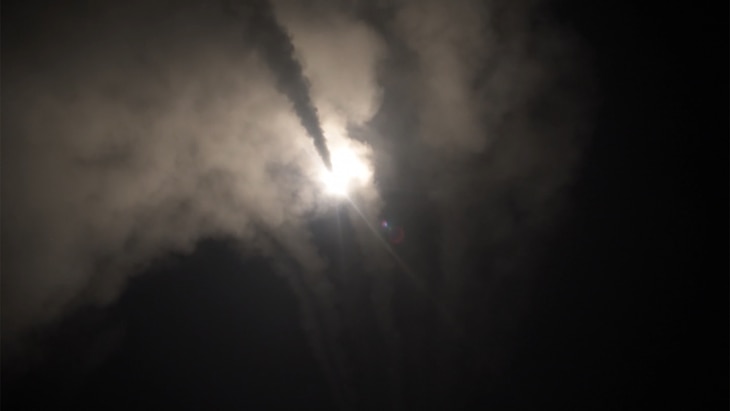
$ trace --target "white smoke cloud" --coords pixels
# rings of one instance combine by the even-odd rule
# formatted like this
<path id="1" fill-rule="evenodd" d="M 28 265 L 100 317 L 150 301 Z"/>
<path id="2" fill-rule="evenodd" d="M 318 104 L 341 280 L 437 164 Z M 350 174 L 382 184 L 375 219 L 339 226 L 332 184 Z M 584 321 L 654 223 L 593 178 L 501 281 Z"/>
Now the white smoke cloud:
<path id="1" fill-rule="evenodd" d="M 420 126 L 419 134 L 427 143 L 442 149 L 459 148 L 473 150 L 483 149 L 487 137 L 481 123 L 484 107 L 472 85 L 480 74 L 486 59 L 492 53 L 485 28 L 483 3 L 469 0 L 459 0 L 451 2 L 429 0 L 425 1 L 403 1 L 395 18 L 399 33 L 409 47 L 417 53 L 419 68 L 417 75 Z"/>
<path id="2" fill-rule="evenodd" d="M 3 270 L 2 305 L 3 339 L 9 342 L 33 328 L 49 324 L 81 305 L 111 303 L 123 289 L 127 278 L 168 251 L 191 251 L 199 239 L 214 236 L 232 237 L 263 253 L 285 252 L 299 267 L 279 267 L 302 302 L 302 317 L 314 350 L 333 386 L 349 384 L 348 359 L 336 346 L 342 326 L 337 291 L 325 275 L 329 263 L 314 245 L 305 223 L 332 203 L 317 186 L 322 163 L 286 96 L 277 89 L 276 78 L 245 33 L 238 15 L 221 8 L 183 4 L 170 10 L 168 4 L 139 1 L 91 9 L 92 19 L 82 19 L 71 12 L 46 29 L 34 49 L 5 59 L 3 98 L 12 104 L 3 118 Z M 362 256 L 374 284 L 372 297 L 381 330 L 389 338 L 393 387 L 398 385 L 402 367 L 397 325 L 392 313 L 394 283 L 391 274 L 398 269 L 363 221 L 375 221 L 385 202 L 375 188 L 406 182 L 423 196 L 411 198 L 411 206 L 431 207 L 439 238 L 408 238 L 412 250 L 431 240 L 437 243 L 436 251 L 417 262 L 441 274 L 439 294 L 457 319 L 466 309 L 468 291 L 485 289 L 478 280 L 499 284 L 491 272 L 484 276 L 472 262 L 488 252 L 513 265 L 522 261 L 518 244 L 554 218 L 580 156 L 581 100 L 563 84 L 581 58 L 575 46 L 548 27 L 539 32 L 525 23 L 533 9 L 525 6 L 504 18 L 491 3 L 473 1 L 401 0 L 392 2 L 300 1 L 275 0 L 273 9 L 293 42 L 327 138 L 334 144 L 348 143 L 364 156 L 384 162 L 373 185 L 352 194 L 365 217 L 349 213 Z M 415 112 L 415 124 L 407 124 L 397 131 L 368 129 L 384 98 L 380 75 L 399 85 L 402 100 L 413 104 L 385 114 L 398 119 Z M 402 50 L 384 40 L 388 34 L 416 57 L 411 66 L 391 71 L 383 61 Z M 377 30 L 354 12 L 371 6 L 385 17 Z M 368 144 L 350 139 L 347 133 L 353 126 L 367 129 Z M 338 394 L 342 405 L 352 401 L 345 386 Z M 515 218 L 516 209 L 527 217 Z M 407 178 L 394 174 L 406 170 Z"/>
<path id="3" fill-rule="evenodd" d="M 2 124 L 6 155 L 3 214 L 4 251 L 3 294 L 3 337 L 11 339 L 35 325 L 45 324 L 82 303 L 109 303 L 121 292 L 126 277 L 166 251 L 191 250 L 202 237 L 224 235 L 256 243 L 257 230 L 285 231 L 316 210 L 321 199 L 317 183 L 320 161 L 285 97 L 276 90 L 271 73 L 255 52 L 245 46 L 235 19 L 217 29 L 207 25 L 219 11 L 178 10 L 165 30 L 142 32 L 124 30 L 120 17 L 128 24 L 155 16 L 148 7 L 138 5 L 115 9 L 79 31 L 93 33 L 93 38 L 78 38 L 51 30 L 46 40 L 72 52 L 62 55 L 39 53 L 37 57 L 54 70 L 32 71 L 28 59 L 11 61 L 5 96 L 13 101 L 13 115 Z M 348 100 L 335 89 L 317 88 L 317 100 L 329 108 L 323 118 L 329 123 L 363 122 L 375 108 L 372 68 L 374 54 L 359 58 L 349 92 L 362 97 Z M 336 44 L 321 44 L 307 61 L 332 58 L 349 41 L 353 50 L 373 40 L 366 34 L 354 34 Z M 315 249 L 295 253 L 308 270 L 322 270 Z M 321 86 L 324 67 L 305 65 Z M 330 25 L 324 29 L 329 36 L 339 33 L 342 26 Z M 291 244 L 292 252 L 307 246 Z"/>

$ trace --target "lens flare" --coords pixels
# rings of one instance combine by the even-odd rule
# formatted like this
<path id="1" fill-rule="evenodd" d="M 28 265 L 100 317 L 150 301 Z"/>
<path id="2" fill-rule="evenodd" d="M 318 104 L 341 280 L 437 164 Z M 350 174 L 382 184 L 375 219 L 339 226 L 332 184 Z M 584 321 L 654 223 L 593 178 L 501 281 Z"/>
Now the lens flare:
<path id="1" fill-rule="evenodd" d="M 382 220 L 380 224 L 383 234 L 387 237 L 390 242 L 397 245 L 403 242 L 405 238 L 405 233 L 404 229 L 400 226 L 386 220 Z"/>
<path id="2" fill-rule="evenodd" d="M 353 150 L 346 147 L 340 147 L 333 150 L 331 154 L 332 170 L 323 170 L 321 179 L 327 193 L 335 196 L 342 197 L 346 196 L 352 188 L 363 185 L 368 182 L 372 175 L 372 171 L 366 161 Z"/>

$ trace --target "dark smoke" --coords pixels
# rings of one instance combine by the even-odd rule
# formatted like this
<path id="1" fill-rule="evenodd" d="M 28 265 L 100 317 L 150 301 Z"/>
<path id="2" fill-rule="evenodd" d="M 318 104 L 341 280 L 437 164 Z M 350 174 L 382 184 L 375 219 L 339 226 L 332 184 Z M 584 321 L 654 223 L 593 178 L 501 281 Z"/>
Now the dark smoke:
<path id="1" fill-rule="evenodd" d="M 277 20 L 271 3 L 266 0 L 258 0 L 250 2 L 246 9 L 247 27 L 250 32 L 249 36 L 255 39 L 258 48 L 266 63 L 275 75 L 278 89 L 289 98 L 302 125 L 313 140 L 316 149 L 327 168 L 331 170 L 331 162 L 329 152 L 316 109 L 310 97 L 310 85 L 303 72 L 302 66 L 295 56 L 295 50 L 290 37 L 286 30 Z"/>

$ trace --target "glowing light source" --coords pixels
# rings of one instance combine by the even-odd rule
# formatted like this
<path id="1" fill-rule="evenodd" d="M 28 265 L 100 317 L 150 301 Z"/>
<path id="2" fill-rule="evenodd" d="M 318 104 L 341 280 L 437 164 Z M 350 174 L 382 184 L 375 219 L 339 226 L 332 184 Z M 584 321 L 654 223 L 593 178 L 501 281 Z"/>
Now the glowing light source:
<path id="1" fill-rule="evenodd" d="M 368 165 L 354 150 L 344 147 L 335 149 L 331 152 L 332 170 L 324 170 L 322 174 L 322 182 L 327 193 L 340 197 L 346 196 L 353 185 L 360 185 L 364 184 L 370 179 L 372 172 Z"/>

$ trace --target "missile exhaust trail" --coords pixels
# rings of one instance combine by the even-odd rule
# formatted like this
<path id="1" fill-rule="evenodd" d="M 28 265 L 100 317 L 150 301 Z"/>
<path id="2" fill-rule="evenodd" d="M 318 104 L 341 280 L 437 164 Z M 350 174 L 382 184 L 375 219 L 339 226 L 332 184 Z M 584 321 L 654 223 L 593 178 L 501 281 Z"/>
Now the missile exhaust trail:
<path id="1" fill-rule="evenodd" d="M 256 0 L 249 3 L 246 8 L 250 33 L 256 40 L 259 51 L 270 68 L 275 75 L 278 89 L 288 97 L 302 125 L 313 140 L 316 149 L 327 168 L 331 170 L 331 161 L 325 138 L 319 120 L 317 110 L 311 100 L 310 93 L 310 85 L 303 72 L 302 66 L 295 56 L 295 50 L 290 37 L 283 26 L 277 21 L 270 0 Z"/>

